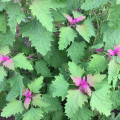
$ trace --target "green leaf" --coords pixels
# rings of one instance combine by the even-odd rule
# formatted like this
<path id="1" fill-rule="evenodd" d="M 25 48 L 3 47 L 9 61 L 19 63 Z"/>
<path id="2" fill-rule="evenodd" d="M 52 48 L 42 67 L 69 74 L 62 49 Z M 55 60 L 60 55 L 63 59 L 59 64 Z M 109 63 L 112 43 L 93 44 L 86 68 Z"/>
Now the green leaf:
<path id="1" fill-rule="evenodd" d="M 0 54 L 5 56 L 10 53 L 10 50 L 8 46 L 4 46 L 0 48 Z"/>
<path id="2" fill-rule="evenodd" d="M 31 3 L 33 4 L 30 6 L 31 11 L 33 15 L 37 16 L 37 17 L 42 24 L 42 25 L 46 27 L 48 31 L 52 31 L 53 26 L 52 21 L 53 23 L 53 19 L 50 13 L 50 8 L 49 10 L 50 5 L 49 7 L 49 2 L 45 0 L 40 0 L 42 1 L 38 0 Z M 40 6 L 42 7 L 39 7 Z"/>
<path id="3" fill-rule="evenodd" d="M 78 109 L 76 113 L 72 115 L 74 116 L 71 117 L 71 120 L 91 120 L 92 113 L 86 106 L 82 106 L 84 107 Z"/>
<path id="4" fill-rule="evenodd" d="M 33 97 L 32 102 L 33 106 L 34 106 L 37 107 L 35 106 L 46 108 L 44 107 L 49 107 L 49 103 L 46 103 L 43 98 L 43 96 L 42 98 L 40 94 L 37 94 Z"/>
<path id="5" fill-rule="evenodd" d="M 119 4 L 120 4 L 120 0 L 116 0 L 116 3 Z"/>
<path id="6" fill-rule="evenodd" d="M 95 109 L 99 111 L 99 112 L 104 114 L 104 115 L 108 116 L 112 113 L 110 113 L 112 109 L 112 101 L 110 99 L 110 91 L 108 86 L 103 86 L 102 88 L 97 90 L 98 91 L 93 92 L 92 95 L 90 103 L 92 110 L 96 110 Z"/>
<path id="7" fill-rule="evenodd" d="M 48 95 L 49 94 L 44 94 L 43 97 L 43 101 L 49 105 L 47 105 L 43 106 L 44 113 L 52 112 L 60 110 L 62 110 L 62 107 L 58 99 L 57 98 L 53 98 Z"/>
<path id="8" fill-rule="evenodd" d="M 30 63 L 23 54 L 24 53 L 20 53 L 16 55 L 13 59 L 14 64 L 17 69 L 17 67 L 29 70 L 33 70 L 33 68 L 31 64 Z"/>
<path id="9" fill-rule="evenodd" d="M 67 120 L 64 118 L 66 118 L 63 112 L 61 111 L 56 111 L 54 115 L 53 116 L 52 120 Z"/>
<path id="10" fill-rule="evenodd" d="M 76 18 L 84 16 L 82 13 L 77 10 L 78 11 L 74 10 L 76 11 L 72 11 L 72 13 L 74 17 L 75 18 Z"/>
<path id="11" fill-rule="evenodd" d="M 64 78 L 60 73 L 60 75 L 55 77 L 55 81 L 52 81 L 52 83 L 50 87 L 50 93 L 52 96 L 53 97 L 60 97 L 58 96 L 62 97 L 62 100 L 64 100 L 67 94 L 68 89 L 69 85 L 67 81 L 66 82 Z"/>
<path id="12" fill-rule="evenodd" d="M 96 84 L 100 82 L 107 77 L 106 76 L 105 74 L 97 74 L 93 75 L 93 76 L 88 74 L 87 77 L 87 81 L 89 84 L 89 85 L 93 87 L 97 85 Z"/>
<path id="13" fill-rule="evenodd" d="M 5 2 L 0 1 L 0 11 L 4 11 L 2 10 L 6 7 L 7 3 Z"/>
<path id="14" fill-rule="evenodd" d="M 98 90 L 105 87 L 106 88 L 110 88 L 111 87 L 108 83 L 108 79 L 105 79 L 100 82 L 95 85 L 97 86 L 94 86 L 95 90 Z"/>
<path id="15" fill-rule="evenodd" d="M 108 66 L 107 63 L 108 65 L 107 59 L 103 56 L 95 54 L 91 56 L 93 57 L 89 63 L 88 68 L 87 66 L 87 70 L 88 72 L 93 74 L 96 73 L 104 72 Z"/>
<path id="16" fill-rule="evenodd" d="M 103 41 L 105 42 L 105 50 L 112 49 L 113 49 L 114 45 L 119 43 L 120 41 L 120 33 L 119 35 L 120 28 L 119 28 L 115 30 L 111 30 L 110 28 L 106 28 L 108 29 L 103 31 L 104 33 Z"/>
<path id="17" fill-rule="evenodd" d="M 17 97 L 19 94 L 19 99 L 21 99 L 22 95 L 23 85 L 24 87 L 22 79 L 24 78 L 18 73 L 15 73 L 13 77 L 10 79 L 8 80 L 12 82 L 12 84 L 11 89 L 6 98 L 7 101 L 10 101 Z"/>
<path id="18" fill-rule="evenodd" d="M 22 11 L 20 5 L 17 3 L 9 2 L 9 4 L 7 4 L 6 9 L 6 11 L 9 17 L 8 21 L 8 25 L 10 25 L 10 30 L 13 31 L 11 32 L 15 34 L 16 30 L 16 25 L 21 23 L 22 19 L 25 18 L 24 12 Z"/>
<path id="19" fill-rule="evenodd" d="M 40 74 L 45 77 L 51 77 L 52 76 L 50 70 L 47 65 L 47 63 L 43 60 L 38 61 L 40 62 L 36 62 L 35 67 L 35 68 L 37 72 L 37 74 Z"/>
<path id="20" fill-rule="evenodd" d="M 42 87 L 43 81 L 43 77 L 40 77 L 36 79 L 35 80 L 28 84 L 28 88 L 33 92 L 35 93 L 39 93 L 39 89 Z"/>
<path id="21" fill-rule="evenodd" d="M 54 21 L 61 21 L 66 20 L 66 19 L 63 14 L 64 11 L 67 11 L 63 9 L 58 9 L 56 10 L 52 10 L 52 15 L 54 16 L 53 20 L 54 18 Z M 54 26 L 53 30 L 55 28 Z M 56 24 L 55 23 L 55 25 L 56 25 Z"/>
<path id="22" fill-rule="evenodd" d="M 120 98 L 120 91 L 118 90 L 114 91 L 111 92 L 111 97 L 112 105 L 113 109 L 117 109 L 120 105 L 120 100 L 119 102 Z"/>
<path id="23" fill-rule="evenodd" d="M 87 96 L 83 94 L 80 90 L 69 90 L 68 93 L 67 98 L 67 102 L 65 108 L 65 112 L 70 119 L 79 109 L 79 107 L 83 108 L 82 107 L 85 102 L 87 102 Z"/>
<path id="24" fill-rule="evenodd" d="M 109 0 L 98 0 L 100 1 L 96 0 L 87 0 L 81 5 L 81 9 L 86 10 L 86 11 L 89 10 L 93 9 L 94 7 L 94 9 L 98 8 L 102 5 L 107 3 Z"/>
<path id="25" fill-rule="evenodd" d="M 73 42 L 69 48 L 67 49 L 68 55 L 69 57 L 70 55 L 70 59 L 71 58 L 73 62 L 78 63 L 80 63 L 81 59 L 83 58 L 85 53 L 84 54 L 85 50 L 84 47 L 85 49 L 86 45 L 85 42 Z M 80 48 L 80 46 L 81 46 L 81 47 Z"/>
<path id="26" fill-rule="evenodd" d="M 63 2 L 58 2 L 55 0 L 49 1 L 51 0 L 47 1 L 49 0 L 39 0 L 32 2 L 32 4 L 30 6 L 30 7 L 32 14 L 36 16 L 39 21 L 40 21 L 43 26 L 45 26 L 48 31 L 52 31 L 53 27 L 52 21 L 53 23 L 53 18 L 50 12 L 50 8 L 51 8 L 55 9 L 60 7 L 64 7 L 65 3 Z M 39 7 L 40 6 L 42 7 Z"/>
<path id="27" fill-rule="evenodd" d="M 119 8 L 120 10 L 120 5 L 116 5 L 116 1 L 113 1 L 110 7 L 109 8 L 110 15 L 109 18 L 109 26 L 112 28 L 116 29 L 120 27 L 120 20 L 119 17 L 120 19 L 120 15 Z M 117 2 L 118 4 L 118 1 Z M 115 18 L 115 19 L 114 20 L 114 18 Z"/>
<path id="28" fill-rule="evenodd" d="M 49 65 L 54 67 L 55 68 L 60 68 L 65 64 L 67 63 L 67 56 L 65 52 L 63 51 L 58 50 L 58 48 L 56 48 L 53 46 L 52 45 L 51 51 L 48 52 L 44 58 L 44 59 Z"/>
<path id="29" fill-rule="evenodd" d="M 6 32 L 7 33 L 4 33 L 0 32 L 0 42 L 1 46 L 12 46 L 14 41 L 15 41 L 14 35 L 12 34 L 13 33 L 8 30 Z"/>
<path id="30" fill-rule="evenodd" d="M 0 68 L 0 74 L 1 72 L 0 77 L 0 84 L 3 80 L 5 79 L 3 78 L 7 76 L 6 72 L 2 66 Z"/>
<path id="31" fill-rule="evenodd" d="M 6 15 L 2 13 L 1 15 L 0 13 L 0 31 L 4 33 L 6 32 L 6 26 L 7 24 L 5 19 Z"/>
<path id="32" fill-rule="evenodd" d="M 70 27 L 61 27 L 60 30 L 60 38 L 58 43 L 59 45 L 59 49 L 62 50 L 66 48 L 70 43 L 71 42 L 73 42 L 75 38 L 76 36 L 77 38 L 77 35 L 75 31 Z"/>
<path id="33" fill-rule="evenodd" d="M 42 55 L 46 55 L 49 50 L 50 52 L 51 42 L 52 40 L 53 42 L 52 33 L 49 32 L 43 27 L 42 26 L 39 22 L 40 21 L 34 20 L 32 20 L 32 21 L 26 24 L 23 25 L 25 26 L 21 26 L 21 32 L 23 37 L 29 37 L 29 39 L 32 43 L 32 46 L 36 46 L 35 47 L 37 51 L 38 52 L 42 54 Z"/>
<path id="34" fill-rule="evenodd" d="M 113 80 L 113 87 L 115 87 L 117 82 L 118 78 L 117 78 L 120 71 L 120 64 L 119 64 L 113 60 L 111 60 L 109 64 L 108 71 L 108 83 L 111 83 Z"/>
<path id="35" fill-rule="evenodd" d="M 76 0 L 68 0 L 67 4 L 67 8 L 72 11 L 73 10 L 77 10 L 80 6 L 80 1 Z"/>
<path id="36" fill-rule="evenodd" d="M 4 80 L 0 83 L 0 92 L 7 90 L 6 89 L 6 84 L 7 80 L 6 79 L 2 79 Z M 5 97 L 6 99 L 6 96 Z"/>
<path id="37" fill-rule="evenodd" d="M 95 29 L 90 19 L 86 19 L 82 25 L 77 25 L 76 29 L 81 36 L 88 42 L 90 42 L 90 38 L 93 36 L 95 36 Z"/>
<path id="38" fill-rule="evenodd" d="M 1 115 L 2 117 L 6 117 L 7 118 L 13 115 L 15 115 L 19 113 L 21 113 L 21 115 L 24 109 L 23 104 L 22 106 L 22 101 L 14 100 L 12 101 L 11 102 L 7 104 L 7 106 L 3 108 Z"/>
<path id="39" fill-rule="evenodd" d="M 33 108 L 33 107 L 23 115 L 23 120 L 39 120 L 43 117 L 43 113 L 40 108 Z"/>
<path id="40" fill-rule="evenodd" d="M 8 2 L 12 0 L 10 0 L 0 0 L 3 2 Z"/>
<path id="41" fill-rule="evenodd" d="M 79 66 L 77 66 L 74 62 L 70 62 L 68 63 L 70 74 L 71 72 L 72 76 L 77 77 L 82 77 L 82 76 L 84 73 L 84 69 L 83 69 Z"/>
<path id="42" fill-rule="evenodd" d="M 6 101 L 6 92 L 5 91 L 1 92 L 0 90 L 0 109 L 3 109 L 4 105 L 5 107 Z M 1 85 L 0 88 L 1 90 Z"/>

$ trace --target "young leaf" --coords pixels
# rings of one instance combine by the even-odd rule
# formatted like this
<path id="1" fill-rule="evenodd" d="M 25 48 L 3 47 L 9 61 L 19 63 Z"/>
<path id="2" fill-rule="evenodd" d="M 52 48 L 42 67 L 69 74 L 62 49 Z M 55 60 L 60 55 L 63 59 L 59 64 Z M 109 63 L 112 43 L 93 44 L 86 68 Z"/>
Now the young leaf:
<path id="1" fill-rule="evenodd" d="M 67 94 L 67 92 L 69 85 L 68 83 L 61 74 L 60 75 L 55 77 L 55 81 L 53 81 L 50 87 L 50 94 L 53 96 L 51 97 L 56 97 L 59 96 L 57 97 L 61 96 L 62 98 L 62 100 L 64 100 Z"/>
<path id="2" fill-rule="evenodd" d="M 8 46 L 3 46 L 2 48 L 1 46 L 0 53 L 0 54 L 5 56 L 10 53 L 10 50 Z"/>
<path id="3" fill-rule="evenodd" d="M 71 72 L 72 76 L 77 77 L 82 77 L 82 76 L 84 73 L 84 69 L 83 69 L 79 66 L 77 66 L 74 62 L 70 62 L 68 63 L 70 74 Z"/>
<path id="4" fill-rule="evenodd" d="M 23 115 L 23 120 L 39 120 L 43 117 L 43 113 L 41 109 L 39 108 L 33 108 L 33 107 Z"/>
<path id="5" fill-rule="evenodd" d="M 67 98 L 67 102 L 65 108 L 65 112 L 70 119 L 79 109 L 79 107 L 83 108 L 82 107 L 85 102 L 87 102 L 87 96 L 83 94 L 80 90 L 69 90 L 68 93 Z"/>
<path id="6" fill-rule="evenodd" d="M 93 36 L 95 36 L 95 29 L 90 19 L 86 19 L 82 25 L 77 25 L 76 29 L 81 36 L 88 42 L 90 42 L 90 38 Z"/>
<path id="7" fill-rule="evenodd" d="M 76 32 L 70 27 L 64 27 L 60 28 L 60 39 L 58 43 L 59 45 L 59 49 L 62 50 L 66 48 L 70 43 L 71 42 L 73 42 L 75 38 L 76 36 L 77 38 Z"/>
<path id="8" fill-rule="evenodd" d="M 4 66 L 12 70 L 16 69 L 14 67 L 13 59 L 10 59 L 6 61 L 3 63 L 3 67 Z"/>
<path id="9" fill-rule="evenodd" d="M 16 55 L 13 59 L 14 64 L 17 69 L 17 67 L 29 70 L 33 70 L 33 68 L 29 61 L 27 61 L 26 57 L 22 54 L 24 53 L 20 53 Z"/>
<path id="10" fill-rule="evenodd" d="M 89 84 L 89 85 L 93 87 L 96 86 L 97 83 L 102 81 L 102 80 L 106 78 L 106 75 L 104 74 L 95 74 L 97 75 L 92 76 L 94 75 L 87 75 L 87 81 Z"/>
<path id="11" fill-rule="evenodd" d="M 7 104 L 7 106 L 3 108 L 1 115 L 2 117 L 6 117 L 7 118 L 11 116 L 11 115 L 15 115 L 19 113 L 21 113 L 21 115 L 24 109 L 23 104 L 22 106 L 22 101 L 14 100 L 12 101 L 11 102 Z"/>
<path id="12" fill-rule="evenodd" d="M 39 90 L 42 86 L 43 81 L 43 77 L 40 77 L 36 79 L 35 80 L 28 84 L 28 87 L 31 91 L 35 93 L 39 93 Z"/>

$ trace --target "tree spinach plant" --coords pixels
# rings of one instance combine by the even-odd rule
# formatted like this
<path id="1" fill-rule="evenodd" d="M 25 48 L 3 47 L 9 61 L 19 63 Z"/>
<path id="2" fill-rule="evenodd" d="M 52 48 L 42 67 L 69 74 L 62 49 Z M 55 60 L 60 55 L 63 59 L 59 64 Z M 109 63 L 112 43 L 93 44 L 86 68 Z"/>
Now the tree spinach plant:
<path id="1" fill-rule="evenodd" d="M 119 115 L 120 107 L 120 0 L 0 0 L 0 103 L 1 117 L 9 117 L 14 116 L 15 120 L 120 120 L 120 113 Z"/>

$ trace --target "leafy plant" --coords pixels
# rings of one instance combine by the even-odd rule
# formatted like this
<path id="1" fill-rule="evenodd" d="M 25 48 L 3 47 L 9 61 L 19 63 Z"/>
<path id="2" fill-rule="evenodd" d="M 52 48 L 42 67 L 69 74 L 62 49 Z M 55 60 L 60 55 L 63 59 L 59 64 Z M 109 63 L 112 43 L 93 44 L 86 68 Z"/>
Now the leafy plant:
<path id="1" fill-rule="evenodd" d="M 7 118 L 13 116 L 17 120 L 84 120 L 119 120 L 120 118 L 120 75 L 120 11 L 120 0 L 0 0 L 0 74 L 0 110 L 1 108 L 0 118 L 5 117 Z"/>

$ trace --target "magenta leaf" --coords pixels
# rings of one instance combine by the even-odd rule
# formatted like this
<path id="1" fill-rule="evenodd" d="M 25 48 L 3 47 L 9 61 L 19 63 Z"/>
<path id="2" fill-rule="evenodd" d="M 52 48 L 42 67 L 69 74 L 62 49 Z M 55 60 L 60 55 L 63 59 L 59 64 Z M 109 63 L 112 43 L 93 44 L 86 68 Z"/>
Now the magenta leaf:
<path id="1" fill-rule="evenodd" d="M 76 18 L 72 19 L 72 17 L 67 14 L 64 14 L 64 15 L 69 22 L 70 22 L 71 26 L 75 27 L 76 26 L 72 25 L 78 23 L 86 18 L 87 17 L 83 16 Z"/>
<path id="2" fill-rule="evenodd" d="M 3 56 L 3 61 L 5 61 L 9 60 L 9 56 L 7 54 L 4 58 Z"/>
<path id="3" fill-rule="evenodd" d="M 80 77 L 72 77 L 73 81 L 76 85 L 76 86 L 80 86 L 79 87 L 78 89 L 84 94 L 87 93 L 90 97 L 91 95 L 91 90 L 87 82 L 85 82 L 85 75 L 82 80 Z"/>
<path id="4" fill-rule="evenodd" d="M 90 86 L 94 87 L 96 84 L 94 83 L 96 82 L 92 80 L 94 80 L 94 76 L 90 75 L 87 75 L 87 82 L 88 82 Z"/>
<path id="5" fill-rule="evenodd" d="M 88 84 L 87 83 L 79 87 L 80 90 L 83 94 L 86 93 L 90 96 L 91 96 L 91 90 Z"/>
<path id="6" fill-rule="evenodd" d="M 3 66 L 4 66 L 12 70 L 14 70 L 14 66 L 13 59 L 10 59 L 8 60 L 4 62 L 3 61 Z"/>
<path id="7" fill-rule="evenodd" d="M 78 23 L 86 18 L 85 16 L 81 16 L 81 17 L 76 18 L 75 22 L 76 20 L 76 23 Z"/>
<path id="8" fill-rule="evenodd" d="M 0 55 L 0 64 L 3 60 L 3 57 L 4 56 Z"/>
<path id="9" fill-rule="evenodd" d="M 23 89 L 22 94 L 23 95 L 25 95 L 29 92 L 28 87 L 27 89 Z"/>
<path id="10" fill-rule="evenodd" d="M 31 101 L 31 98 L 33 98 L 32 94 L 31 96 L 31 91 L 27 89 L 24 89 L 22 93 L 22 95 L 26 96 L 24 103 L 25 108 L 28 109 Z"/>
<path id="11" fill-rule="evenodd" d="M 27 97 L 24 102 L 24 105 L 26 109 L 28 109 L 31 101 L 31 98 Z"/>
<path id="12" fill-rule="evenodd" d="M 79 77 L 70 77 L 74 80 L 72 81 L 77 85 L 75 86 L 80 86 L 81 80 L 81 78 Z"/>
<path id="13" fill-rule="evenodd" d="M 110 55 L 114 56 L 115 54 L 113 50 L 109 49 L 108 51 Z"/>
<path id="14" fill-rule="evenodd" d="M 98 52 L 104 51 L 103 50 L 101 47 L 100 49 L 96 49 L 97 53 Z"/>
<path id="15" fill-rule="evenodd" d="M 72 17 L 67 14 L 64 14 L 64 15 L 69 22 L 72 23 L 73 21 Z"/>

